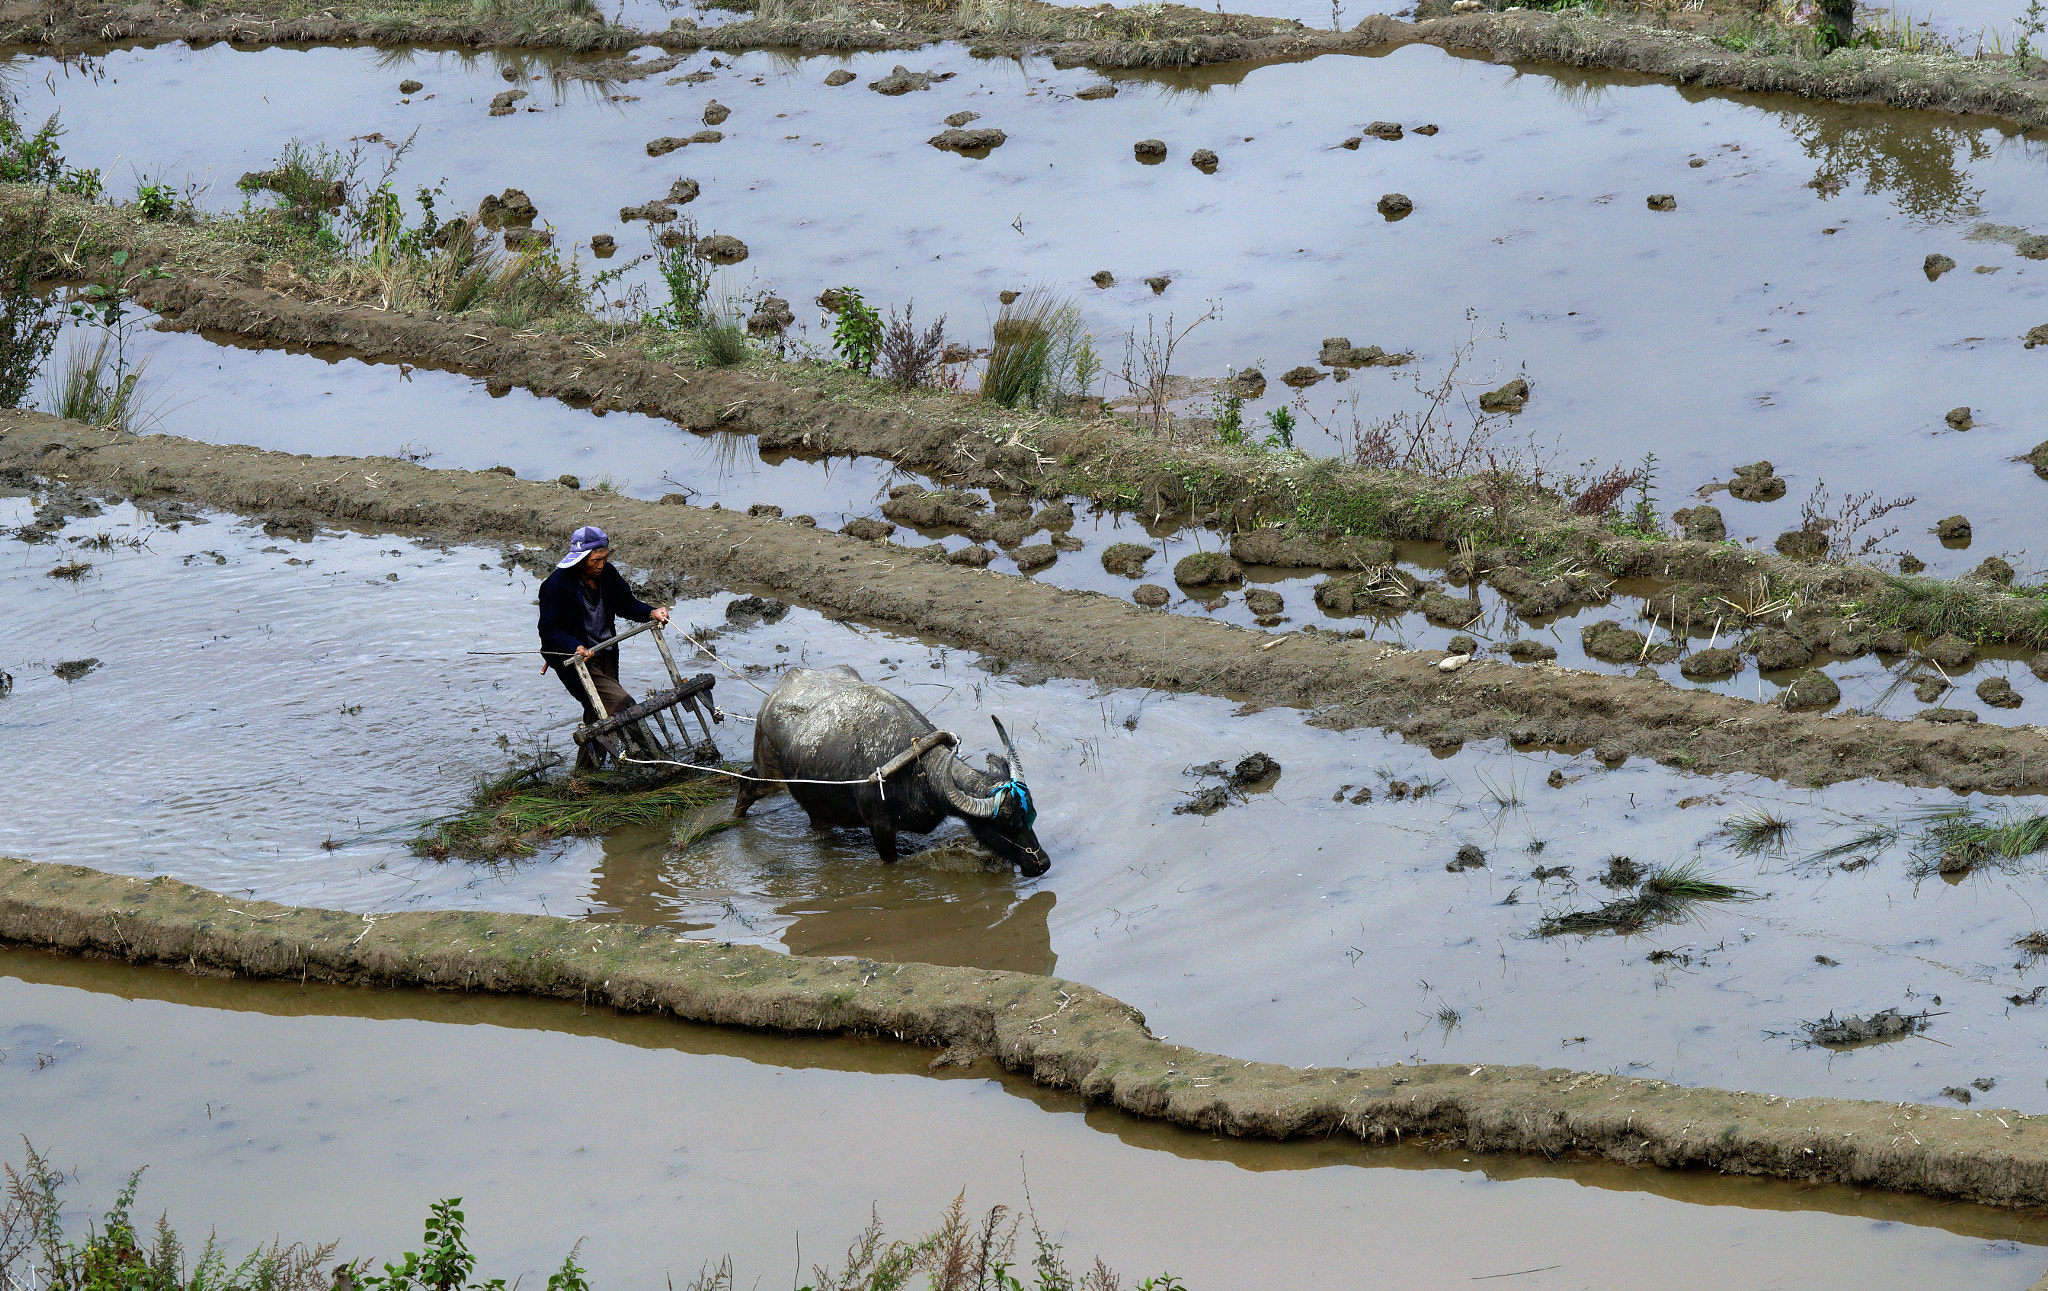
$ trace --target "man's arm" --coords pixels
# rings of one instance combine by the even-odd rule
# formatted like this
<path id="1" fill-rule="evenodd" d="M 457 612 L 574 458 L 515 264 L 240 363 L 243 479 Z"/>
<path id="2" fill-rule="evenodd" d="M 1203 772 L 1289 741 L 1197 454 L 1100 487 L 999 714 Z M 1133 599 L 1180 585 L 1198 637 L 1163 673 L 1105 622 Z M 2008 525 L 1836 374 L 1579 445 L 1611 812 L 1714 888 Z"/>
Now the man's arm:
<path id="1" fill-rule="evenodd" d="M 645 622 L 655 618 L 664 623 L 668 622 L 668 611 L 650 605 L 637 598 L 626 581 L 613 565 L 607 564 L 599 581 L 607 607 L 614 615 L 636 622 Z"/>
<path id="2" fill-rule="evenodd" d="M 561 595 L 565 582 L 553 576 L 542 583 L 539 596 L 539 614 L 538 627 L 543 649 L 557 656 L 573 653 L 582 645 L 580 638 L 580 617 L 575 614 L 571 598 Z"/>

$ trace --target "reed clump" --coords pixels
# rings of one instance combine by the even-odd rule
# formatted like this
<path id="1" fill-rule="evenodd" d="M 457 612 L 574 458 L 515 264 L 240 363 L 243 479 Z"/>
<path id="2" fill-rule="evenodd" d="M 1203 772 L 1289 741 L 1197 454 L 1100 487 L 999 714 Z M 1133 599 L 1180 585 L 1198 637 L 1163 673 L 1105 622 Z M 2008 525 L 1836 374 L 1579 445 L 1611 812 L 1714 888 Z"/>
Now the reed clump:
<path id="1" fill-rule="evenodd" d="M 1069 298 L 1044 287 L 1034 287 L 1002 307 L 993 327 L 992 343 L 982 376 L 981 391 L 983 399 L 1011 408 L 1026 406 L 1049 410 L 1060 407 L 1076 387 L 1076 364 L 1085 351 L 1080 312 Z"/>

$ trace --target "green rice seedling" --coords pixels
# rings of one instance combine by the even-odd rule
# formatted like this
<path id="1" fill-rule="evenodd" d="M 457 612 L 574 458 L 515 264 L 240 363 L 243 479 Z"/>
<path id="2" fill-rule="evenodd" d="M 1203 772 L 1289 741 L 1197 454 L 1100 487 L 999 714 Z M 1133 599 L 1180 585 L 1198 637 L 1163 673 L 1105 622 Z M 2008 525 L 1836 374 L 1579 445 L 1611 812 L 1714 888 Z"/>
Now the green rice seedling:
<path id="1" fill-rule="evenodd" d="M 1696 859 L 1653 868 L 1643 881 L 1640 891 L 1653 895 L 1666 903 L 1687 903 L 1707 901 L 1738 901 L 1754 899 L 1756 894 L 1750 890 L 1730 885 L 1709 877 L 1702 863 Z"/>
<path id="2" fill-rule="evenodd" d="M 1873 858 L 1897 842 L 1903 831 L 1896 825 L 1859 820 L 1860 828 L 1846 839 L 1803 856 L 1798 863 L 1802 865 L 1817 865 L 1836 864 L 1852 858 Z"/>
<path id="3" fill-rule="evenodd" d="M 1637 892 L 1590 911 L 1569 911 L 1547 916 L 1538 924 L 1538 936 L 1568 934 L 1589 935 L 1600 932 L 1628 934 L 1688 917 L 1699 903 L 1714 901 L 1743 901 L 1757 898 L 1754 892 L 1711 879 L 1700 862 L 1695 860 L 1655 867 L 1645 875 Z"/>
<path id="4" fill-rule="evenodd" d="M 1790 822 L 1766 808 L 1756 807 L 1731 817 L 1724 822 L 1724 831 L 1730 836 L 1734 850 L 1740 855 L 1751 856 L 1771 852 L 1781 853 L 1792 829 Z"/>
<path id="5" fill-rule="evenodd" d="M 1065 401 L 1083 344 L 1079 309 L 1067 298 L 1043 286 L 1029 289 L 1013 302 L 1003 306 L 993 327 L 992 345 L 985 364 L 981 387 L 982 398 L 1007 407 L 1055 408 Z"/>
<path id="6" fill-rule="evenodd" d="M 512 770 L 478 784 L 465 811 L 423 822 L 410 846 L 415 854 L 444 860 L 452 856 L 475 859 L 531 855 L 543 845 L 570 836 L 597 836 L 622 827 L 659 825 L 723 798 L 731 791 L 726 777 L 688 775 L 672 778 L 635 771 L 597 771 L 550 777 L 555 764 L 548 762 Z"/>
<path id="7" fill-rule="evenodd" d="M 671 846 L 680 851 L 687 850 L 712 837 L 734 828 L 737 822 L 728 815 L 701 815 L 679 821 L 671 833 Z"/>
<path id="8" fill-rule="evenodd" d="M 1921 878 L 1930 873 L 1958 875 L 1987 864 L 2010 870 L 2023 859 L 2048 850 L 2048 814 L 2005 810 L 1994 811 L 1965 804 L 1955 804 L 1929 809 L 1907 816 L 1914 833 L 1912 873 Z"/>

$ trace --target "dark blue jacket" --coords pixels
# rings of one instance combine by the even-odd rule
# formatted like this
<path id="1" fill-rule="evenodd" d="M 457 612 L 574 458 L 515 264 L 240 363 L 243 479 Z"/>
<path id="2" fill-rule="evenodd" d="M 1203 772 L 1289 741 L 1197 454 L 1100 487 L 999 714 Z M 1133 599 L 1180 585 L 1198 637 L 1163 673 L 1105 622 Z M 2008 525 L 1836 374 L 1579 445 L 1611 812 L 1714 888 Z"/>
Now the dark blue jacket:
<path id="1" fill-rule="evenodd" d="M 581 565 L 553 571 L 542 583 L 538 597 L 539 607 L 538 630 L 542 649 L 559 656 L 571 653 L 579 646 L 589 646 L 616 633 L 614 615 L 639 623 L 650 620 L 654 608 L 635 597 L 616 567 L 608 562 L 598 579 L 598 588 L 604 609 L 604 636 L 586 640 L 579 585 L 583 574 Z M 562 663 L 558 656 L 546 660 L 553 666 Z M 615 646 L 606 654 L 617 654 Z"/>

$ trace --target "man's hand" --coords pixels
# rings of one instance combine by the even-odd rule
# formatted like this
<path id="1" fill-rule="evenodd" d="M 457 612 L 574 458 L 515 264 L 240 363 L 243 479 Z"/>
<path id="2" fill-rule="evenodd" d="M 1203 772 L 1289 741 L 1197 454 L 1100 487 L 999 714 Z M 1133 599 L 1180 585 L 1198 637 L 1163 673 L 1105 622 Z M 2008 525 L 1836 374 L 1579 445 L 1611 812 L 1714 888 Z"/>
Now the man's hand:
<path id="1" fill-rule="evenodd" d="M 593 657 L 593 653 L 589 648 L 582 646 L 578 646 L 575 651 L 576 657 L 583 660 L 587 660 Z"/>
<path id="2" fill-rule="evenodd" d="M 669 623 L 670 619 L 670 611 L 665 608 L 656 608 L 651 611 L 651 617 L 654 621 L 665 625 Z"/>

